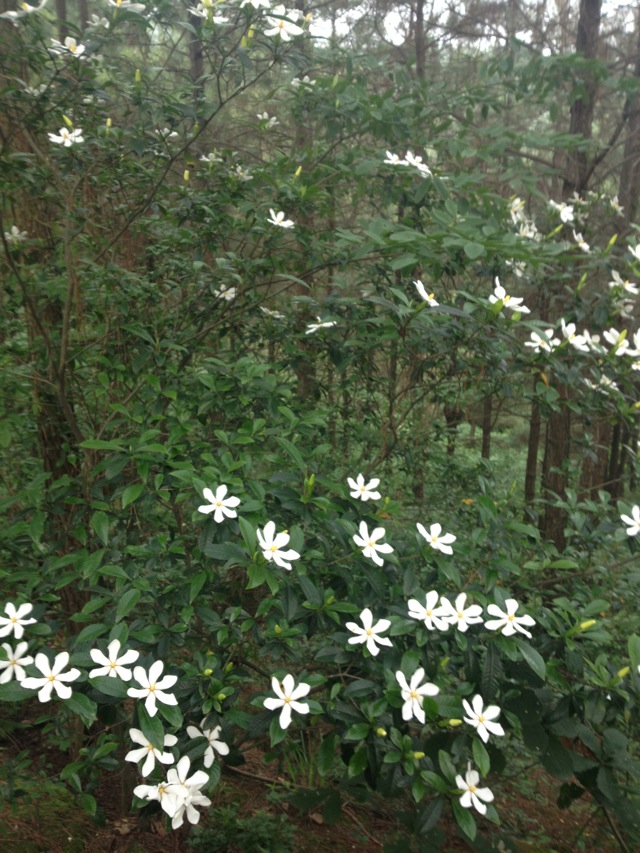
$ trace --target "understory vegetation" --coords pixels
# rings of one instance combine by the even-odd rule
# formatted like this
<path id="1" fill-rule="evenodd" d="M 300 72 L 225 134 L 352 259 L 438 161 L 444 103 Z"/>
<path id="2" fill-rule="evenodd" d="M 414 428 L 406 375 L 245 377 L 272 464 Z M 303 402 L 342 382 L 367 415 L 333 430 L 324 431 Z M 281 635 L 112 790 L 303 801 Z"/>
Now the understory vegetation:
<path id="1" fill-rule="evenodd" d="M 360 17 L 337 2 L 317 10 L 253 0 L 135 3 L 128 0 L 37 6 L 4 4 L 0 20 L 0 471 L 0 718 L 0 841 L 15 844 L 12 828 L 31 820 L 30 849 L 81 850 L 108 813 L 128 829 L 156 821 L 172 844 L 197 851 L 305 850 L 294 815 L 310 815 L 318 826 L 355 821 L 369 850 L 556 850 L 553 840 L 528 837 L 519 812 L 551 778 L 559 827 L 567 810 L 580 810 L 574 849 L 635 850 L 640 842 L 640 611 L 640 465 L 638 460 L 640 229 L 635 222 L 640 175 L 640 73 L 636 29 L 621 13 L 601 26 L 601 3 L 588 0 L 545 38 L 509 17 L 509 32 L 469 35 L 470 17 L 427 19 L 424 4 L 362 3 Z M 225 797 L 225 784 L 243 771 L 268 786 L 279 811 Z M 384 802 L 394 813 L 387 838 L 367 831 L 367 809 Z"/>

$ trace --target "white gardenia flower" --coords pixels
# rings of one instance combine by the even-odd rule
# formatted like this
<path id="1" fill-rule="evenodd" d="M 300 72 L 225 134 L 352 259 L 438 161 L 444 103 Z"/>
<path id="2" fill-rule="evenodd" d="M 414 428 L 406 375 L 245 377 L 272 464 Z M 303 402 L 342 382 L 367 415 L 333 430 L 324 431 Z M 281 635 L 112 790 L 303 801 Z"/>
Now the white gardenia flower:
<path id="1" fill-rule="evenodd" d="M 214 5 L 212 0 L 203 0 L 203 2 L 198 2 L 195 7 L 189 7 L 188 10 L 192 15 L 205 19 L 209 18 L 209 20 L 215 24 L 224 24 L 228 23 L 228 19 L 222 16 L 217 16 L 213 14 Z"/>
<path id="2" fill-rule="evenodd" d="M 271 682 L 272 689 L 278 698 L 269 697 L 264 700 L 264 707 L 271 711 L 282 708 L 279 719 L 279 726 L 284 730 L 291 724 L 292 712 L 294 710 L 301 714 L 308 714 L 310 709 L 308 704 L 296 701 L 308 695 L 311 685 L 302 682 L 296 687 L 293 675 L 287 674 L 281 682 L 273 675 Z"/>
<path id="3" fill-rule="evenodd" d="M 315 323 L 308 324 L 305 333 L 307 335 L 312 334 L 323 328 L 329 328 L 333 327 L 337 325 L 337 321 L 324 321 L 324 323 L 318 315 L 316 318 L 317 322 Z"/>
<path id="4" fill-rule="evenodd" d="M 529 220 L 525 220 L 520 223 L 518 231 L 520 237 L 532 240 L 539 240 L 540 236 L 537 227 L 533 221 Z"/>
<path id="5" fill-rule="evenodd" d="M 221 163 L 223 162 L 223 158 L 219 156 L 215 150 L 207 155 L 203 155 L 199 158 L 200 161 L 208 163 L 208 164 Z"/>
<path id="6" fill-rule="evenodd" d="M 133 728 L 129 730 L 129 736 L 133 742 L 140 745 L 140 748 L 134 749 L 127 753 L 124 760 L 137 763 L 144 759 L 144 764 L 140 770 L 141 776 L 148 777 L 155 767 L 156 759 L 163 764 L 173 764 L 175 759 L 171 752 L 164 752 L 154 746 L 145 736 L 141 730 Z M 176 745 L 178 740 L 176 736 L 171 734 L 164 735 L 163 747 L 172 747 Z"/>
<path id="7" fill-rule="evenodd" d="M 137 798 L 153 801 L 158 801 L 165 812 L 171 817 L 175 814 L 179 807 L 179 800 L 174 793 L 168 793 L 168 783 L 165 781 L 153 786 L 144 784 L 139 785 L 134 788 L 133 793 Z"/>
<path id="8" fill-rule="evenodd" d="M 221 755 L 228 755 L 230 750 L 229 746 L 218 738 L 222 727 L 219 725 L 211 729 L 204 728 L 206 720 L 206 717 L 201 720 L 201 729 L 191 725 L 187 727 L 187 733 L 190 738 L 203 737 L 208 741 L 208 745 L 203 756 L 204 767 L 208 768 L 213 765 L 215 758 L 215 750 Z"/>
<path id="9" fill-rule="evenodd" d="M 464 716 L 464 721 L 476 728 L 482 740 L 487 744 L 490 734 L 498 736 L 505 736 L 504 730 L 500 724 L 494 721 L 500 715 L 501 711 L 499 707 L 490 705 L 485 708 L 482 697 L 478 694 L 473 697 L 471 705 L 464 698 L 462 701 L 463 706 L 468 716 Z"/>
<path id="10" fill-rule="evenodd" d="M 77 42 L 75 38 L 70 37 L 66 37 L 63 43 L 55 39 L 51 39 L 52 45 L 50 51 L 53 55 L 68 52 L 74 56 L 79 57 L 86 51 L 85 45 Z"/>
<path id="11" fill-rule="evenodd" d="M 276 214 L 274 210 L 270 208 L 270 217 L 268 221 L 272 224 L 279 227 L 286 228 L 293 228 L 295 223 L 291 220 L 285 218 L 285 213 L 282 211 L 280 211 Z"/>
<path id="12" fill-rule="evenodd" d="M 177 829 L 183 824 L 185 812 L 189 823 L 198 824 L 201 814 L 195 809 L 197 805 L 207 807 L 211 805 L 211 801 L 201 793 L 200 789 L 209 782 L 209 776 L 203 771 L 199 770 L 189 777 L 190 767 L 190 760 L 188 756 L 182 756 L 175 768 L 171 768 L 167 773 L 166 795 L 161 802 L 162 808 L 172 819 L 172 828 Z"/>
<path id="13" fill-rule="evenodd" d="M 422 174 L 427 177 L 432 177 L 432 173 L 428 166 L 423 161 L 422 157 L 414 155 L 411 151 L 407 151 L 405 155 L 405 164 L 416 168 Z"/>
<path id="14" fill-rule="evenodd" d="M 434 293 L 428 293 L 422 281 L 420 280 L 414 280 L 413 282 L 421 298 L 431 307 L 436 307 L 440 304 L 434 299 Z"/>
<path id="15" fill-rule="evenodd" d="M 588 253 L 590 252 L 590 245 L 586 241 L 581 233 L 574 230 L 573 235 L 574 239 L 578 246 L 583 252 Z"/>
<path id="16" fill-rule="evenodd" d="M 357 546 L 363 548 L 363 555 L 373 560 L 379 566 L 383 566 L 384 560 L 380 557 L 378 552 L 385 554 L 392 553 L 394 548 L 388 544 L 383 543 L 379 544 L 377 540 L 383 538 L 385 534 L 385 528 L 375 528 L 370 535 L 367 524 L 361 520 L 359 527 L 359 535 L 356 534 L 352 537 Z"/>
<path id="17" fill-rule="evenodd" d="M 498 618 L 493 620 L 485 621 L 485 627 L 489 630 L 499 630 L 506 636 L 510 636 L 518 632 L 523 634 L 531 639 L 531 633 L 521 626 L 523 625 L 531 627 L 536 624 L 535 620 L 530 616 L 526 615 L 520 616 L 515 615 L 519 605 L 517 601 L 513 599 L 505 600 L 506 612 L 502 611 L 496 604 L 488 604 L 487 611 L 490 615 Z"/>
<path id="18" fill-rule="evenodd" d="M 300 558 L 300 554 L 293 549 L 281 550 L 290 542 L 290 535 L 285 531 L 276 534 L 275 522 L 269 521 L 265 526 L 263 530 L 257 529 L 257 536 L 260 548 L 262 549 L 263 555 L 267 561 L 274 561 L 275 564 L 287 570 L 293 569 L 289 560 L 295 560 Z"/>
<path id="19" fill-rule="evenodd" d="M 134 650 L 129 650 L 120 656 L 120 641 L 116 639 L 109 643 L 107 650 L 107 655 L 97 649 L 91 649 L 89 653 L 94 663 L 100 664 L 100 666 L 90 671 L 89 676 L 90 678 L 102 676 L 115 677 L 119 677 L 125 681 L 130 681 L 132 677 L 132 671 L 125 666 L 134 663 L 139 659 L 139 652 Z"/>
<path id="20" fill-rule="evenodd" d="M 72 694 L 72 690 L 65 682 L 75 681 L 81 674 L 80 670 L 72 668 L 66 672 L 63 671 L 68 664 L 70 657 L 68 652 L 61 652 L 55 656 L 53 664 L 51 664 L 47 656 L 43 653 L 36 654 L 35 661 L 35 666 L 41 672 L 43 677 L 34 677 L 28 676 L 23 679 L 21 685 L 27 689 L 38 690 L 38 700 L 43 703 L 50 701 L 53 689 L 61 699 L 69 699 Z"/>
<path id="21" fill-rule="evenodd" d="M 145 699 L 145 706 L 149 716 L 155 716 L 157 712 L 156 701 L 169 705 L 178 705 L 177 700 L 173 694 L 163 692 L 175 685 L 178 679 L 176 675 L 166 675 L 160 679 L 164 668 L 164 664 L 161 660 L 153 662 L 147 673 L 142 666 L 135 666 L 133 673 L 134 680 L 142 687 L 138 688 L 130 687 L 127 691 L 127 695 L 133 698 Z"/>
<path id="22" fill-rule="evenodd" d="M 574 207 L 564 202 L 558 203 L 552 200 L 549 201 L 549 206 L 559 212 L 560 218 L 563 223 L 574 222 Z"/>
<path id="23" fill-rule="evenodd" d="M 267 23 L 271 29 L 264 30 L 264 35 L 269 36 L 280 36 L 282 41 L 289 41 L 292 36 L 300 35 L 303 31 L 301 27 L 285 18 L 289 15 L 293 18 L 297 14 L 293 12 L 287 12 L 283 4 L 275 6 L 272 10 L 272 14 L 266 17 Z"/>
<path id="24" fill-rule="evenodd" d="M 560 340 L 553 337 L 554 331 L 552 328 L 544 331 L 541 336 L 538 332 L 532 332 L 530 336 L 531 340 L 524 343 L 525 346 L 532 347 L 535 353 L 546 352 L 551 353 L 556 347 L 560 345 Z"/>
<path id="25" fill-rule="evenodd" d="M 203 489 L 203 496 L 209 503 L 198 506 L 198 511 L 204 514 L 214 513 L 214 521 L 218 523 L 222 522 L 227 518 L 237 518 L 237 513 L 235 509 L 240 503 L 240 499 L 233 496 L 225 497 L 229 488 L 225 485 L 220 485 L 216 490 L 215 495 L 210 488 Z"/>
<path id="26" fill-rule="evenodd" d="M 264 306 L 260 306 L 260 310 L 265 314 L 270 317 L 274 319 L 281 320 L 285 319 L 284 315 L 280 312 L 270 309 Z"/>
<path id="27" fill-rule="evenodd" d="M 109 29 L 109 21 L 106 17 L 101 17 L 95 14 L 91 14 L 88 23 L 91 28 L 101 28 Z"/>
<path id="28" fill-rule="evenodd" d="M 108 4 L 118 9 L 122 9 L 130 12 L 139 13 L 145 10 L 145 5 L 141 3 L 130 2 L 130 0 L 108 0 Z"/>
<path id="29" fill-rule="evenodd" d="M 613 279 L 608 282 L 609 289 L 619 288 L 622 290 L 635 296 L 640 293 L 638 287 L 635 283 L 631 283 L 627 278 L 623 280 L 620 274 L 613 269 L 611 273 Z"/>
<path id="30" fill-rule="evenodd" d="M 429 544 L 432 548 L 446 554 L 451 555 L 453 552 L 451 544 L 456 541 L 456 536 L 450 533 L 442 534 L 442 528 L 440 524 L 436 523 L 431 525 L 428 532 L 421 523 L 417 523 L 417 529 L 420 534 Z"/>
<path id="31" fill-rule="evenodd" d="M 236 165 L 232 173 L 235 177 L 242 181 L 248 181 L 253 180 L 253 176 L 243 167 L 240 165 Z"/>
<path id="32" fill-rule="evenodd" d="M 621 520 L 628 526 L 626 531 L 628 536 L 637 536 L 640 532 L 640 506 L 634 505 L 631 512 L 631 516 L 625 515 L 624 514 L 620 516 Z"/>
<path id="33" fill-rule="evenodd" d="M 0 637 L 10 636 L 12 632 L 17 640 L 21 639 L 24 634 L 24 626 L 36 623 L 37 620 L 33 618 L 25 618 L 30 614 L 33 609 L 33 604 L 27 603 L 20 604 L 17 610 L 13 603 L 9 602 L 5 605 L 4 612 L 7 615 L 0 615 Z"/>
<path id="34" fill-rule="evenodd" d="M 360 499 L 364 502 L 370 500 L 379 500 L 381 496 L 379 492 L 374 491 L 381 481 L 377 477 L 365 484 L 365 478 L 360 472 L 355 479 L 347 478 L 348 485 L 351 490 L 350 496 L 355 499 Z"/>
<path id="35" fill-rule="evenodd" d="M 406 721 L 410 720 L 414 717 L 423 725 L 426 718 L 425 713 L 422 707 L 422 696 L 436 696 L 439 692 L 439 688 L 435 685 L 428 682 L 422 683 L 425 673 L 423 668 L 417 668 L 408 684 L 405 675 L 400 671 L 396 671 L 396 678 L 401 688 L 401 695 L 404 703 L 402 709 L 402 718 Z"/>
<path id="36" fill-rule="evenodd" d="M 0 15 L 0 19 L 6 19 L 13 23 L 16 26 L 18 26 L 17 21 L 22 18 L 30 14 L 41 11 L 47 4 L 49 0 L 44 0 L 37 6 L 31 5 L 25 2 L 18 3 L 18 9 L 5 12 Z"/>
<path id="37" fill-rule="evenodd" d="M 640 243 L 635 246 L 636 247 L 628 246 L 629 250 L 633 256 L 635 260 L 640 260 Z"/>
<path id="38" fill-rule="evenodd" d="M 388 638 L 380 636 L 381 632 L 388 630 L 391 624 L 390 620 L 386 619 L 379 619 L 374 626 L 371 609 L 366 608 L 360 613 L 361 626 L 354 622 L 346 622 L 346 628 L 356 635 L 348 639 L 348 644 L 355 644 L 366 643 L 366 646 L 371 655 L 377 656 L 379 652 L 378 646 L 381 645 L 392 647 L 392 642 Z"/>
<path id="39" fill-rule="evenodd" d="M 463 793 L 460 799 L 460 805 L 465 808 L 470 808 L 473 806 L 480 814 L 485 815 L 487 811 L 486 803 L 492 803 L 495 797 L 489 788 L 479 788 L 480 777 L 477 771 L 471 769 L 469 764 L 464 778 L 460 775 L 456 775 L 456 784 Z"/>
<path id="40" fill-rule="evenodd" d="M 611 208 L 616 214 L 621 215 L 624 209 L 619 203 L 618 197 L 617 195 L 609 199 L 609 203 Z"/>
<path id="41" fill-rule="evenodd" d="M 406 160 L 402 159 L 398 155 L 387 150 L 386 153 L 386 157 L 384 161 L 382 161 L 386 164 L 397 165 L 408 165 Z"/>
<path id="42" fill-rule="evenodd" d="M 28 235 L 28 231 L 20 231 L 17 226 L 13 225 L 9 232 L 4 232 L 4 237 L 7 243 L 12 246 L 16 246 L 27 239 Z"/>
<path id="43" fill-rule="evenodd" d="M 310 79 L 308 75 L 304 75 L 302 78 L 296 77 L 291 81 L 291 85 L 294 89 L 298 89 L 301 87 L 311 87 L 317 84 L 315 80 Z"/>
<path id="44" fill-rule="evenodd" d="M 56 144 L 60 144 L 64 147 L 71 147 L 72 145 L 84 142 L 83 132 L 81 128 L 70 130 L 66 127 L 62 127 L 59 131 L 58 135 L 48 132 L 49 141 Z"/>
<path id="45" fill-rule="evenodd" d="M 522 313 L 530 313 L 530 311 L 527 307 L 523 305 L 523 298 L 518 298 L 508 295 L 503 287 L 500 283 L 497 276 L 494 281 L 494 293 L 488 297 L 491 304 L 495 304 L 501 302 L 504 307 L 508 307 L 510 310 Z"/>
<path id="46" fill-rule="evenodd" d="M 265 123 L 267 129 L 277 126 L 279 123 L 277 117 L 273 116 L 270 117 L 266 111 L 265 112 L 257 114 L 257 118 L 262 122 Z"/>
<path id="47" fill-rule="evenodd" d="M 514 197 L 509 206 L 509 210 L 512 221 L 514 224 L 518 224 L 524 221 L 525 217 L 524 211 L 525 205 L 525 201 L 518 197 Z"/>
<path id="48" fill-rule="evenodd" d="M 154 133 L 158 136 L 165 140 L 178 138 L 178 133 L 165 126 L 164 128 L 159 129 L 154 129 Z"/>
<path id="49" fill-rule="evenodd" d="M 4 670 L 0 676 L 0 685 L 9 682 L 14 676 L 17 682 L 22 682 L 27 675 L 23 667 L 34 662 L 32 656 L 25 656 L 28 646 L 28 642 L 19 642 L 14 650 L 8 643 L 2 643 L 2 647 L 6 654 L 6 660 L 0 659 L 0 670 Z"/>
<path id="50" fill-rule="evenodd" d="M 235 287 L 229 286 L 222 284 L 219 289 L 213 291 L 214 296 L 219 299 L 223 299 L 226 301 L 232 301 L 236 298 L 237 294 L 237 290 Z"/>
<path id="51" fill-rule="evenodd" d="M 414 599 L 408 600 L 408 613 L 409 617 L 423 622 L 428 630 L 440 630 L 444 631 L 448 629 L 449 623 L 443 617 L 447 611 L 440 604 L 440 596 L 437 591 L 432 590 L 426 594 L 425 606 L 421 604 L 418 600 Z"/>
<path id="52" fill-rule="evenodd" d="M 604 338 L 612 347 L 611 352 L 619 356 L 625 354 L 625 351 L 630 347 L 625 332 L 620 332 L 612 327 L 602 333 Z"/>
<path id="53" fill-rule="evenodd" d="M 479 605 L 472 605 L 465 607 L 467 597 L 465 593 L 461 593 L 456 597 L 454 605 L 445 597 L 441 597 L 441 605 L 444 611 L 442 618 L 449 624 L 455 626 L 462 632 L 466 632 L 470 625 L 482 623 L 483 619 L 481 615 L 483 608 Z"/>
<path id="54" fill-rule="evenodd" d="M 576 327 L 574 323 L 567 324 L 564 319 L 561 319 L 561 329 L 563 337 L 576 349 L 581 352 L 590 352 L 590 347 L 586 337 L 576 333 Z"/>

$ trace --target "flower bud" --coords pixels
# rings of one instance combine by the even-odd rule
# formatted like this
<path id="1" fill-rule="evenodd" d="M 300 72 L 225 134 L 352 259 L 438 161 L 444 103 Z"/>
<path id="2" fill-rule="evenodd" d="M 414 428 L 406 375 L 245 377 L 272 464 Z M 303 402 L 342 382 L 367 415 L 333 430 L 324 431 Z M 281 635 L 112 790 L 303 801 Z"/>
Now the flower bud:
<path id="1" fill-rule="evenodd" d="M 282 628 L 278 625 L 276 625 L 274 629 L 274 633 L 277 635 L 283 634 L 282 633 Z"/>
<path id="2" fill-rule="evenodd" d="M 206 676 L 210 676 L 213 674 L 213 670 L 210 668 L 208 668 L 204 670 L 204 675 Z"/>
<path id="3" fill-rule="evenodd" d="M 375 734 L 380 737 L 385 737 L 387 736 L 387 732 L 384 728 L 380 727 L 379 727 L 375 729 Z"/>
<path id="4" fill-rule="evenodd" d="M 112 124 L 112 120 L 109 116 L 106 120 L 106 126 L 107 128 L 111 128 Z"/>
<path id="5" fill-rule="evenodd" d="M 215 697 L 218 702 L 222 702 L 226 699 L 226 695 L 224 693 L 220 692 Z"/>
<path id="6" fill-rule="evenodd" d="M 591 627 L 596 624 L 596 620 L 592 619 L 584 621 L 580 624 L 580 629 L 581 631 L 585 631 L 589 629 Z"/>
<path id="7" fill-rule="evenodd" d="M 425 757 L 425 753 L 422 751 L 414 751 L 413 753 L 413 757 L 415 760 L 419 760 Z"/>
<path id="8" fill-rule="evenodd" d="M 137 68 L 135 74 L 135 81 L 138 85 L 141 81 L 141 72 L 139 68 Z"/>
<path id="9" fill-rule="evenodd" d="M 457 727 L 461 725 L 463 721 L 460 719 L 452 718 L 454 719 L 449 719 L 447 722 L 450 727 Z"/>
<path id="10" fill-rule="evenodd" d="M 73 123 L 69 117 L 64 114 L 63 114 L 62 118 L 68 128 L 72 129 L 73 127 Z"/>
<path id="11" fill-rule="evenodd" d="M 189 180 L 190 173 L 188 169 L 185 169 L 183 175 L 184 181 L 186 182 L 190 181 Z"/>
<path id="12" fill-rule="evenodd" d="M 227 673 L 231 672 L 234 666 L 233 662 L 231 661 L 225 665 L 224 670 Z"/>
<path id="13" fill-rule="evenodd" d="M 628 675 L 630 671 L 630 667 L 626 666 L 622 668 L 617 672 L 617 677 L 621 679 Z"/>
<path id="14" fill-rule="evenodd" d="M 299 165 L 294 174 L 295 178 L 299 177 L 302 171 L 302 167 L 300 166 Z"/>

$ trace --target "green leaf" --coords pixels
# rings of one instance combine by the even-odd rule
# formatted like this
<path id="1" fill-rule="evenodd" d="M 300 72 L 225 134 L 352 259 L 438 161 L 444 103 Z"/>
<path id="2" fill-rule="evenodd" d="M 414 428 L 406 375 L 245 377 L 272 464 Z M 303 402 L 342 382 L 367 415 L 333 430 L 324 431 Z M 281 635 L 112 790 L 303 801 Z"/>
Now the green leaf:
<path id="1" fill-rule="evenodd" d="M 502 678 L 503 670 L 500 653 L 495 643 L 490 643 L 487 647 L 483 664 L 481 679 L 481 693 L 486 702 L 490 702 L 497 694 L 500 684 Z"/>
<path id="2" fill-rule="evenodd" d="M 451 784 L 455 784 L 456 770 L 449 754 L 443 750 L 439 750 L 438 755 L 438 763 L 443 774 Z"/>
<path id="3" fill-rule="evenodd" d="M 251 523 L 246 519 L 239 515 L 238 519 L 241 535 L 250 554 L 254 553 L 257 547 L 257 532 L 254 524 Z"/>
<path id="4" fill-rule="evenodd" d="M 97 439 L 82 441 L 78 446 L 82 448 L 88 449 L 115 450 L 122 451 L 123 447 L 118 441 L 108 441 Z"/>
<path id="5" fill-rule="evenodd" d="M 207 571 L 201 571 L 192 578 L 189 589 L 189 604 L 193 603 L 201 591 L 207 580 Z"/>
<path id="6" fill-rule="evenodd" d="M 453 800 L 452 805 L 455 818 L 458 825 L 464 834 L 472 841 L 474 840 L 477 833 L 477 825 L 469 809 L 466 809 L 461 806 L 459 800 Z"/>
<path id="7" fill-rule="evenodd" d="M 308 467 L 303 458 L 299 450 L 292 442 L 285 438 L 281 437 L 276 437 L 276 441 L 303 473 L 306 473 Z"/>
<path id="8" fill-rule="evenodd" d="M 443 778 L 433 771 L 426 770 L 421 772 L 421 777 L 428 786 L 441 793 L 447 793 L 451 787 L 448 784 Z"/>
<path id="9" fill-rule="evenodd" d="M 122 495 L 122 508 L 124 509 L 139 498 L 145 488 L 144 483 L 139 483 L 128 486 L 124 491 Z"/>
<path id="10" fill-rule="evenodd" d="M 140 599 L 142 594 L 140 590 L 136 589 L 128 589 L 121 597 L 118 604 L 115 617 L 116 622 L 120 621 L 133 610 Z"/>
<path id="11" fill-rule="evenodd" d="M 541 655 L 526 642 L 521 640 L 517 643 L 524 659 L 530 667 L 540 678 L 544 680 L 546 673 L 546 667 L 545 662 Z"/>
<path id="12" fill-rule="evenodd" d="M 395 271 L 409 267 L 414 267 L 418 262 L 417 256 L 406 254 L 392 260 L 389 265 L 391 270 Z"/>
<path id="13" fill-rule="evenodd" d="M 91 526 L 98 537 L 105 546 L 108 544 L 109 536 L 109 520 L 107 514 L 102 511 L 97 511 L 92 515 L 91 522 Z"/>
<path id="14" fill-rule="evenodd" d="M 350 760 L 348 767 L 348 774 L 349 778 L 353 778 L 362 774 L 368 765 L 368 756 L 366 747 L 362 746 L 355 751 Z"/>
<path id="15" fill-rule="evenodd" d="M 157 713 L 153 717 L 149 715 L 146 706 L 143 702 L 139 702 L 137 706 L 138 718 L 140 729 L 146 738 L 151 742 L 154 747 L 164 751 L 164 727 Z"/>
<path id="16" fill-rule="evenodd" d="M 336 733 L 330 733 L 323 738 L 317 753 L 316 759 L 318 772 L 321 777 L 325 777 L 331 769 L 336 759 L 336 750 L 339 740 Z"/>
<path id="17" fill-rule="evenodd" d="M 482 256 L 486 253 L 485 247 L 481 244 L 474 242 L 469 242 L 464 244 L 464 252 L 472 261 Z"/>
<path id="18" fill-rule="evenodd" d="M 271 721 L 269 726 L 269 730 L 271 745 L 272 747 L 284 740 L 287 734 L 287 730 L 280 727 L 279 722 L 279 714 L 276 714 Z"/>
<path id="19" fill-rule="evenodd" d="M 481 741 L 476 738 L 473 741 L 472 749 L 474 760 L 483 777 L 489 773 L 490 767 L 490 757 L 482 741 Z"/>
<path id="20" fill-rule="evenodd" d="M 183 715 L 178 705 L 168 705 L 159 701 L 158 701 L 156 706 L 160 713 L 169 724 L 175 728 L 178 729 L 182 728 L 183 724 Z"/>
<path id="21" fill-rule="evenodd" d="M 632 634 L 628 640 L 628 651 L 630 659 L 631 667 L 634 673 L 638 673 L 640 669 L 640 639 L 636 634 Z"/>
<path id="22" fill-rule="evenodd" d="M 0 685 L 0 701 L 6 701 L 11 702 L 22 701 L 33 697 L 37 694 L 32 690 L 21 687 L 20 683 L 12 680 L 5 684 Z"/>
<path id="23" fill-rule="evenodd" d="M 119 677 L 103 676 L 98 676 L 90 679 L 89 683 L 103 694 L 114 697 L 123 699 L 127 697 L 127 685 Z"/>
<path id="24" fill-rule="evenodd" d="M 97 704 L 84 694 L 74 692 L 69 699 L 64 700 L 67 708 L 80 716 L 85 726 L 88 728 L 97 720 Z"/>

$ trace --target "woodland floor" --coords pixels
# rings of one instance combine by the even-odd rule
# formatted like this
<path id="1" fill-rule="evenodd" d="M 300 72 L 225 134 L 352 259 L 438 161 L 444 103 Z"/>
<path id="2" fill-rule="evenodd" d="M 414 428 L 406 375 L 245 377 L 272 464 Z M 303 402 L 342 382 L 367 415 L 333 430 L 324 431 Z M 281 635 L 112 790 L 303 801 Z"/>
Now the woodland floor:
<path id="1" fill-rule="evenodd" d="M 37 743 L 39 730 L 23 722 L 0 746 L 0 850 L 21 853 L 161 853 L 180 853 L 194 850 L 187 842 L 190 826 L 175 832 L 167 829 L 164 815 L 128 814 L 122 818 L 119 775 L 104 774 L 96 796 L 103 814 L 101 826 L 79 808 L 71 795 L 60 784 L 48 780 L 68 761 L 65 754 Z M 245 753 L 246 763 L 239 768 L 225 768 L 208 816 L 203 814 L 201 827 L 219 828 L 214 852 L 247 853 L 247 845 L 235 843 L 227 822 L 226 830 L 228 841 L 224 841 L 218 817 L 231 814 L 240 824 L 258 813 L 259 821 L 272 820 L 274 826 L 288 825 L 294 837 L 294 850 L 303 853 L 326 851 L 333 853 L 380 851 L 391 841 L 407 853 L 432 853 L 433 843 L 418 844 L 403 827 L 397 813 L 411 804 L 380 798 L 364 804 L 353 802 L 343 805 L 342 817 L 336 824 L 326 825 L 320 812 L 301 813 L 279 795 L 292 788 L 291 781 L 264 760 L 264 754 L 256 747 Z M 619 849 L 603 814 L 586 801 L 576 800 L 569 809 L 559 810 L 556 805 L 560 783 L 540 769 L 522 771 L 499 785 L 492 783 L 502 822 L 499 833 L 504 842 L 496 843 L 497 827 L 478 817 L 479 834 L 473 846 L 463 838 L 452 820 L 444 826 L 443 853 L 471 851 L 506 853 L 579 853 L 614 853 Z M 11 780 L 8 769 L 25 749 L 40 758 L 28 770 Z M 250 849 L 273 853 L 292 850 L 291 846 L 279 847 L 275 836 L 270 846 Z M 14 799 L 6 801 L 13 783 Z M 199 853 L 208 853 L 208 848 L 200 846 Z"/>

